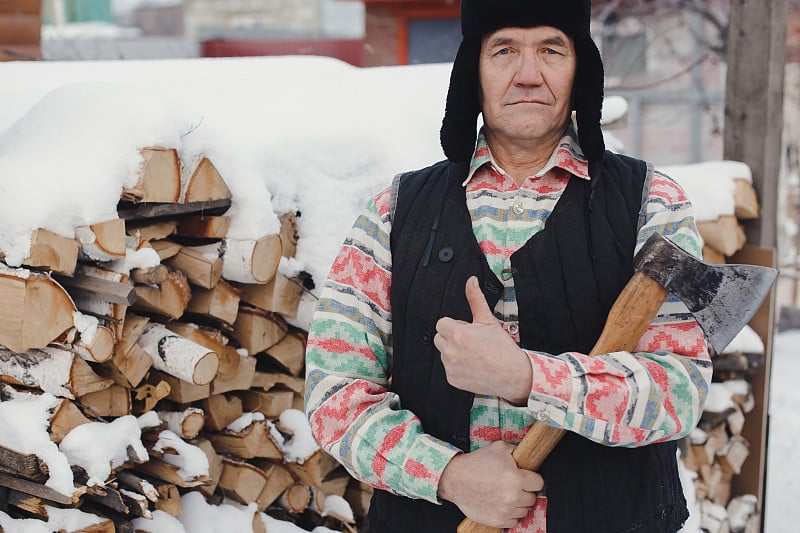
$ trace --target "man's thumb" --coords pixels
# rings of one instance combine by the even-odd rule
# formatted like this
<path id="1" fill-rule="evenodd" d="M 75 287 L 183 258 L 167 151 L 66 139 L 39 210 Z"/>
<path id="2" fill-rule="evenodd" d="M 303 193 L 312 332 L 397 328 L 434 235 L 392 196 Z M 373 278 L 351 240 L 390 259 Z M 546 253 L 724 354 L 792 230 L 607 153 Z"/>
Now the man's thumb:
<path id="1" fill-rule="evenodd" d="M 495 321 L 494 316 L 479 285 L 477 277 L 473 276 L 467 280 L 465 292 L 473 317 L 472 322 L 491 322 Z"/>

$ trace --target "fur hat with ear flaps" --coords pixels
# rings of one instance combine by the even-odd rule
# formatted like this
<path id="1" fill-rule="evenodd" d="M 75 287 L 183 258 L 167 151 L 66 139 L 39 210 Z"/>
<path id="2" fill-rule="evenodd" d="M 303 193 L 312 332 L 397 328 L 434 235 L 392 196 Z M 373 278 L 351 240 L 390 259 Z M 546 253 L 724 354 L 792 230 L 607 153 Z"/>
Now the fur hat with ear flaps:
<path id="1" fill-rule="evenodd" d="M 454 61 L 446 104 L 446 109 L 440 133 L 441 144 L 448 159 L 454 162 L 468 162 L 475 148 L 477 119 L 481 109 L 479 94 L 479 60 L 482 38 L 503 27 L 518 27 L 551 26 L 559 29 L 573 40 L 576 56 L 576 72 L 573 88 L 572 108 L 576 113 L 579 143 L 589 163 L 590 174 L 594 176 L 602 161 L 605 148 L 600 125 L 604 83 L 603 65 L 599 51 L 590 34 L 591 0 L 461 0 L 461 26 L 463 38 Z"/>

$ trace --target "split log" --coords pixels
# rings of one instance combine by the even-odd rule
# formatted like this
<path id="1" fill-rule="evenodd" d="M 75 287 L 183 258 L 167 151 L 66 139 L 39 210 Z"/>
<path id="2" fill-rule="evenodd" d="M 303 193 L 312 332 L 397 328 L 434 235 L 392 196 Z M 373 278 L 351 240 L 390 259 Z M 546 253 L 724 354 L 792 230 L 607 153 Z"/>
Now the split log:
<path id="1" fill-rule="evenodd" d="M 193 168 L 187 180 L 186 187 L 183 196 L 183 202 L 186 203 L 208 201 L 232 198 L 232 193 L 217 169 L 207 157 L 202 157 Z"/>
<path id="2" fill-rule="evenodd" d="M 8 490 L 7 499 L 7 504 L 23 511 L 26 513 L 46 522 L 48 519 L 47 507 L 55 505 L 53 502 L 49 502 L 41 498 L 27 494 L 14 490 Z"/>
<path id="3" fill-rule="evenodd" d="M 57 396 L 72 399 L 105 389 L 113 384 L 112 380 L 99 377 L 84 360 L 72 352 L 52 347 L 46 347 L 40 350 L 32 350 L 22 353 L 16 353 L 0 346 L 0 381 L 39 389 Z"/>
<path id="4" fill-rule="evenodd" d="M 160 481 L 155 481 L 153 484 L 158 492 L 159 498 L 155 505 L 156 509 L 167 513 L 174 517 L 176 517 L 182 514 L 182 505 L 180 492 L 175 484 L 167 483 Z"/>
<path id="5" fill-rule="evenodd" d="M 243 407 L 248 412 L 259 412 L 269 419 L 277 419 L 283 411 L 293 408 L 294 394 L 292 391 L 283 391 L 279 390 L 266 392 L 255 390 L 246 390 L 241 393 Z"/>
<path id="6" fill-rule="evenodd" d="M 282 257 L 292 258 L 295 257 L 298 238 L 298 235 L 296 227 L 296 214 L 291 212 L 283 214 L 280 218 L 280 224 L 281 226 L 280 233 L 282 244 Z"/>
<path id="7" fill-rule="evenodd" d="M 198 436 L 205 423 L 205 416 L 201 409 L 194 407 L 190 407 L 182 411 L 158 411 L 159 418 L 167 423 L 167 428 L 183 438 L 188 439 L 193 439 Z"/>
<path id="8" fill-rule="evenodd" d="M 219 487 L 227 497 L 246 505 L 257 501 L 267 483 L 267 478 L 264 472 L 252 465 L 242 461 L 227 457 L 223 457 L 223 471 L 219 483 Z"/>
<path id="9" fill-rule="evenodd" d="M 128 221 L 139 222 L 151 219 L 173 218 L 187 215 L 198 214 L 202 214 L 207 216 L 220 215 L 224 214 L 231 206 L 231 199 L 216 200 L 200 202 L 193 202 L 184 204 L 174 203 L 158 203 L 126 204 L 121 202 L 117 207 L 118 216 Z"/>
<path id="10" fill-rule="evenodd" d="M 725 256 L 714 248 L 705 244 L 702 249 L 702 258 L 704 262 L 712 264 L 725 264 L 726 260 Z"/>
<path id="11" fill-rule="evenodd" d="M 311 492 L 308 486 L 299 483 L 295 483 L 290 487 L 279 497 L 278 501 L 279 505 L 291 514 L 298 514 L 305 510 L 309 505 L 311 501 Z"/>
<path id="12" fill-rule="evenodd" d="M 740 436 L 733 436 L 722 449 L 717 452 L 718 461 L 724 472 L 731 476 L 734 474 L 740 474 L 742 466 L 749 455 L 750 451 L 750 446 L 747 440 Z"/>
<path id="13" fill-rule="evenodd" d="M 26 258 L 21 262 L 24 266 L 47 269 L 59 274 L 69 276 L 73 275 L 76 267 L 80 245 L 76 240 L 67 238 L 41 228 L 32 232 L 30 249 Z"/>
<path id="14" fill-rule="evenodd" d="M 321 484 L 320 488 L 326 494 L 331 495 L 335 495 L 343 498 L 348 487 L 351 477 L 344 468 L 338 467 L 327 476 L 325 478 Z"/>
<path id="15" fill-rule="evenodd" d="M 713 221 L 697 221 L 697 227 L 698 231 L 706 244 L 726 256 L 730 256 L 742 248 L 746 240 L 744 230 L 738 220 L 734 215 L 724 215 Z"/>
<path id="16" fill-rule="evenodd" d="M 244 459 L 261 458 L 280 460 L 283 456 L 278 444 L 271 435 L 266 420 L 256 420 L 242 431 L 238 432 L 225 430 L 215 435 L 210 436 L 214 449 L 220 453 L 233 455 Z"/>
<path id="17" fill-rule="evenodd" d="M 734 195 L 735 213 L 737 218 L 745 220 L 758 218 L 760 213 L 760 209 L 756 191 L 751 182 L 744 179 L 734 179 L 735 189 Z"/>
<path id="18" fill-rule="evenodd" d="M 263 460 L 258 459 L 251 462 L 257 467 L 263 471 L 267 478 L 266 485 L 256 500 L 256 503 L 259 511 L 263 511 L 277 500 L 283 492 L 284 492 L 296 482 L 290 472 L 282 465 Z"/>
<path id="19" fill-rule="evenodd" d="M 298 463 L 288 463 L 288 466 L 294 476 L 305 484 L 318 488 L 322 486 L 325 477 L 341 465 L 331 456 L 321 449 L 318 449 L 306 460 L 302 464 Z"/>
<path id="20" fill-rule="evenodd" d="M 34 454 L 27 454 L 18 452 L 12 449 L 0 446 L 0 471 L 4 471 L 15 476 L 38 483 L 43 483 L 47 481 L 49 477 L 49 470 L 46 463 Z"/>
<path id="21" fill-rule="evenodd" d="M 299 330 L 294 330 L 282 338 L 278 343 L 266 349 L 265 353 L 293 376 L 299 376 L 303 373 L 305 362 L 306 338 L 306 334 Z"/>
<path id="22" fill-rule="evenodd" d="M 126 276 L 125 281 L 121 282 L 76 272 L 73 277 L 56 276 L 55 279 L 63 286 L 67 289 L 69 293 L 75 297 L 80 297 L 90 299 L 97 299 L 111 303 L 122 304 L 128 306 L 132 304 L 136 298 L 133 285 L 129 283 Z"/>
<path id="23" fill-rule="evenodd" d="M 139 385 L 153 365 L 153 360 L 142 347 L 137 344 L 133 344 L 129 350 L 124 353 L 117 351 L 112 357 L 111 362 L 104 367 L 109 371 L 110 377 L 117 383 L 124 386 L 135 387 Z"/>
<path id="24" fill-rule="evenodd" d="M 186 479 L 179 474 L 179 467 L 164 461 L 157 457 L 153 457 L 151 451 L 151 457 L 149 461 L 136 465 L 134 469 L 136 472 L 140 472 L 156 478 L 178 487 L 187 488 L 192 488 L 201 486 L 208 482 L 207 476 L 201 476 L 194 479 Z"/>
<path id="25" fill-rule="evenodd" d="M 49 431 L 51 440 L 56 444 L 60 444 L 63 439 L 71 430 L 80 425 L 91 422 L 76 405 L 71 401 L 67 399 L 61 399 L 58 406 L 54 409 L 50 419 Z"/>
<path id="26" fill-rule="evenodd" d="M 160 286 L 135 285 L 136 298 L 133 308 L 146 313 L 150 313 L 173 319 L 180 318 L 184 313 L 191 297 L 191 290 L 184 274 L 178 271 L 172 271 Z"/>
<path id="27" fill-rule="evenodd" d="M 181 188 L 181 165 L 177 150 L 158 148 L 145 148 L 140 151 L 142 158 L 136 185 L 129 189 L 124 189 L 121 196 L 123 200 L 139 203 L 144 202 L 177 202 L 180 196 Z"/>
<path id="28" fill-rule="evenodd" d="M 219 280 L 212 289 L 198 288 L 192 289 L 192 296 L 187 307 L 187 313 L 197 314 L 206 317 L 223 322 L 230 325 L 234 324 L 238 315 L 240 298 L 239 291 L 230 284 L 223 280 Z"/>
<path id="29" fill-rule="evenodd" d="M 147 500 L 154 503 L 158 501 L 159 497 L 159 494 L 154 485 L 149 481 L 128 470 L 122 470 L 116 473 L 116 479 L 120 484 L 145 496 Z"/>
<path id="30" fill-rule="evenodd" d="M 102 326 L 97 326 L 94 335 L 90 338 L 82 334 L 72 345 L 72 349 L 85 360 L 96 363 L 103 363 L 112 358 L 115 342 L 114 334 L 109 328 Z"/>
<path id="31" fill-rule="evenodd" d="M 290 390 L 301 396 L 304 394 L 305 384 L 303 377 L 290 376 L 285 374 L 262 372 L 257 372 L 253 382 L 253 388 L 259 388 L 268 391 L 276 387 L 281 389 Z"/>
<path id="32" fill-rule="evenodd" d="M 211 394 L 219 394 L 232 391 L 245 391 L 251 388 L 255 374 L 257 362 L 256 358 L 248 356 L 241 356 L 233 347 L 226 347 L 223 352 L 227 357 L 228 362 L 225 372 L 219 372 L 211 384 Z M 234 366 L 233 361 L 239 362 Z"/>
<path id="33" fill-rule="evenodd" d="M 205 385 L 211 382 L 216 374 L 219 363 L 218 354 L 200 345 L 182 337 L 172 332 L 162 325 L 150 323 L 146 326 L 138 342 L 153 360 L 155 368 L 178 378 L 197 385 Z"/>
<path id="34" fill-rule="evenodd" d="M 279 234 L 265 236 L 257 240 L 225 239 L 224 244 L 223 265 L 222 275 L 225 279 L 242 283 L 261 284 L 269 282 L 276 273 L 282 253 L 282 247 L 281 238 Z"/>
<path id="35" fill-rule="evenodd" d="M 80 226 L 75 228 L 75 238 L 81 245 L 80 256 L 85 259 L 104 262 L 126 257 L 126 242 L 125 221 L 119 218 L 87 226 Z"/>
<path id="36" fill-rule="evenodd" d="M 0 486 L 21 492 L 63 505 L 75 505 L 85 489 L 78 490 L 71 496 L 65 495 L 45 485 L 10 475 L 0 472 Z"/>
<path id="37" fill-rule="evenodd" d="M 33 272 L 23 269 L 13 269 L 2 267 L 0 271 L 0 343 L 15 352 L 23 352 L 30 349 L 46 347 L 71 329 L 74 325 L 73 314 L 76 310 L 75 304 L 67 292 L 47 274 Z"/>
<path id="38" fill-rule="evenodd" d="M 226 236 L 231 224 L 231 218 L 225 215 L 217 216 L 210 216 L 194 215 L 181 218 L 176 227 L 175 236 L 188 239 L 206 239 L 223 240 Z"/>
<path id="39" fill-rule="evenodd" d="M 95 415 L 101 417 L 119 417 L 131 414 L 132 410 L 132 401 L 130 389 L 117 384 L 112 384 L 104 389 L 80 396 L 77 400 L 81 405 Z"/>
<path id="40" fill-rule="evenodd" d="M 163 399 L 169 397 L 171 389 L 169 385 L 166 381 L 159 381 L 154 385 L 147 382 L 133 391 L 135 394 L 134 398 L 136 402 L 136 414 L 140 415 L 153 410 L 156 404 Z"/>
<path id="41" fill-rule="evenodd" d="M 133 269 L 130 274 L 131 280 L 135 283 L 144 284 L 159 285 L 167 280 L 169 271 L 165 265 L 161 264 L 150 267 Z"/>
<path id="42" fill-rule="evenodd" d="M 214 493 L 219 483 L 224 468 L 222 458 L 216 452 L 211 442 L 206 439 L 199 439 L 196 444 L 207 456 L 209 464 L 209 483 L 199 487 L 200 492 L 207 498 L 210 498 Z"/>
<path id="43" fill-rule="evenodd" d="M 175 256 L 166 261 L 166 264 L 184 273 L 189 281 L 193 284 L 203 288 L 210 289 L 214 287 L 221 278 L 223 270 L 223 263 L 219 256 L 218 245 L 214 245 L 193 247 L 182 247 Z"/>
<path id="44" fill-rule="evenodd" d="M 288 326 L 283 318 L 276 314 L 263 311 L 247 305 L 241 305 L 234 327 L 233 335 L 240 345 L 247 350 L 249 354 L 255 354 L 263 351 L 279 342 L 287 334 Z"/>
<path id="45" fill-rule="evenodd" d="M 205 414 L 205 428 L 207 431 L 218 432 L 225 428 L 234 421 L 243 415 L 243 407 L 241 399 L 238 396 L 218 394 L 207 397 L 199 403 Z"/>
<path id="46" fill-rule="evenodd" d="M 164 261 L 177 255 L 182 247 L 181 245 L 169 240 L 155 240 L 150 243 L 152 247 L 157 253 L 161 261 Z"/>
<path id="47" fill-rule="evenodd" d="M 263 310 L 275 312 L 285 316 L 292 317 L 296 316 L 303 289 L 302 284 L 295 280 L 277 272 L 273 279 L 268 283 L 259 285 L 253 284 L 238 285 L 241 301 Z"/>
<path id="48" fill-rule="evenodd" d="M 177 221 L 158 221 L 145 224 L 136 224 L 134 223 L 126 224 L 126 231 L 127 235 L 136 237 L 140 242 L 147 242 L 164 239 L 173 234 L 177 226 Z"/>
<path id="49" fill-rule="evenodd" d="M 364 483 L 355 480 L 351 480 L 344 497 L 350 505 L 355 515 L 363 517 L 368 515 L 373 490 L 372 487 Z"/>
<path id="50" fill-rule="evenodd" d="M 158 385 L 161 381 L 166 382 L 169 388 L 169 393 L 167 399 L 180 404 L 185 404 L 200 400 L 209 397 L 210 391 L 210 384 L 197 385 L 175 377 L 163 372 L 159 372 L 155 370 L 151 370 L 148 375 L 148 382 L 152 385 Z"/>

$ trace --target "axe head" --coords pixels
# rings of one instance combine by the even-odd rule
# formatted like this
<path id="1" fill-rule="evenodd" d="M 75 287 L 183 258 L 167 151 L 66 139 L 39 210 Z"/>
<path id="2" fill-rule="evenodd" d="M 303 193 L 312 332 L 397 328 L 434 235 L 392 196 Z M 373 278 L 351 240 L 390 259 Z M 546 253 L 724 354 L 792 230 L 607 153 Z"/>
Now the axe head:
<path id="1" fill-rule="evenodd" d="M 766 267 L 736 264 L 714 265 L 703 262 L 677 246 L 656 232 L 647 240 L 634 259 L 634 267 L 641 273 L 657 281 L 660 285 L 683 301 L 699 323 L 717 354 L 722 352 L 753 316 L 769 292 L 778 275 L 778 270 Z"/>

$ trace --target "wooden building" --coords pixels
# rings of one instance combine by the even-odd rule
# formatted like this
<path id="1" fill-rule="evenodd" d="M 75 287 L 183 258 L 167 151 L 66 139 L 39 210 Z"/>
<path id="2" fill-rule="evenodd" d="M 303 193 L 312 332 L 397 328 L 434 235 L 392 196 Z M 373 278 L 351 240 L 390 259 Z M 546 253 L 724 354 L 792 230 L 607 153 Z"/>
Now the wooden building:
<path id="1" fill-rule="evenodd" d="M 0 61 L 27 60 L 41 59 L 41 0 L 0 0 Z"/>

